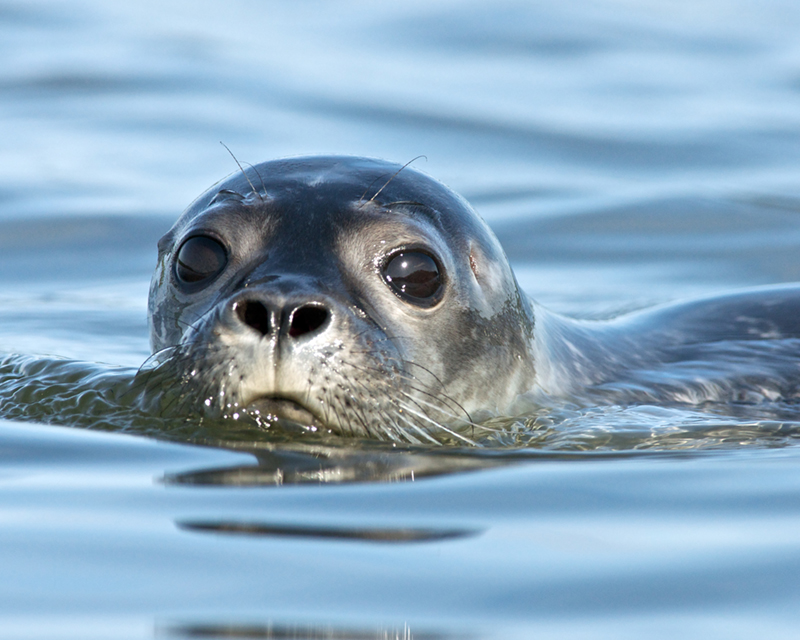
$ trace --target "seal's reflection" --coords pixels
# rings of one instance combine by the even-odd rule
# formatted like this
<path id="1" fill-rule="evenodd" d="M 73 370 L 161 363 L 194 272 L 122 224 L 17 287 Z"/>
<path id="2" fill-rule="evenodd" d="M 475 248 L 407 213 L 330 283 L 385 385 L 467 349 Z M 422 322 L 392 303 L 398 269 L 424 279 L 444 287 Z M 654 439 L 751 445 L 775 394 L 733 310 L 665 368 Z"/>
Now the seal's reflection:
<path id="1" fill-rule="evenodd" d="M 406 624 L 401 627 L 387 627 L 374 630 L 360 629 L 345 629 L 327 625 L 314 625 L 272 624 L 190 624 L 167 626 L 156 629 L 156 635 L 189 639 L 204 638 L 234 638 L 254 640 L 433 640 L 467 640 L 477 637 L 470 633 L 427 632 L 414 631 Z"/>
<path id="2" fill-rule="evenodd" d="M 399 450 L 387 446 L 341 447 L 295 443 L 255 443 L 251 446 L 231 444 L 225 447 L 241 452 L 248 452 L 255 456 L 257 464 L 219 468 L 203 469 L 182 473 L 165 475 L 162 481 L 168 485 L 235 486 L 272 486 L 306 484 L 334 484 L 364 482 L 403 482 L 447 474 L 460 473 L 498 467 L 520 462 L 516 456 L 475 455 L 474 451 L 467 453 L 450 450 Z"/>
<path id="3" fill-rule="evenodd" d="M 401 543 L 430 542 L 467 537 L 479 534 L 480 530 L 460 529 L 404 528 L 355 528 L 285 525 L 253 522 L 212 521 L 182 521 L 177 523 L 181 529 L 194 532 L 207 533 L 313 538 L 365 541 L 383 543 Z"/>
<path id="4" fill-rule="evenodd" d="M 364 482 L 402 482 L 446 474 L 472 471 L 508 464 L 508 459 L 450 454 L 390 450 L 386 448 L 373 450 L 357 450 L 352 448 L 315 445 L 264 445 L 249 451 L 256 457 L 257 464 L 231 467 L 206 469 L 165 476 L 162 481 L 168 485 L 213 486 L 254 486 L 273 487 L 289 484 L 334 484 Z M 226 519 L 182 520 L 175 523 L 180 529 L 188 532 L 273 537 L 288 537 L 344 540 L 381 543 L 413 543 L 441 541 L 478 535 L 481 531 L 473 529 L 403 527 L 353 527 L 333 525 L 308 525 L 293 523 Z"/>

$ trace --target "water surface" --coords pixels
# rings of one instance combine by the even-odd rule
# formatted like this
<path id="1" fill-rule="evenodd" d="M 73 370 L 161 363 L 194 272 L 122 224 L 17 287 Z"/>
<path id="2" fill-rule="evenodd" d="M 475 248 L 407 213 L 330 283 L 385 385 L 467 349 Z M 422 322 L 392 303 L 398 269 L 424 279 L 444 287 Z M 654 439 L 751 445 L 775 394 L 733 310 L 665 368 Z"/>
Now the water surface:
<path id="1" fill-rule="evenodd" d="M 482 447 L 413 447 L 284 433 L 260 434 L 228 425 L 163 421 L 110 404 L 98 390 L 129 379 L 147 357 L 146 295 L 157 240 L 194 196 L 236 168 L 219 140 L 248 162 L 309 153 L 346 153 L 409 161 L 464 194 L 495 229 L 525 290 L 551 309 L 590 318 L 728 290 L 800 280 L 800 189 L 800 7 L 789 0 L 663 3 L 585 0 L 562 7 L 545 3 L 411 2 L 384 7 L 362 2 L 142 2 L 135 5 L 46 1 L 0 3 L 0 110 L 5 132 L 0 150 L 0 345 L 4 383 L 0 448 L 0 638 L 553 638 L 794 637 L 798 621 L 798 416 L 791 405 L 744 411 L 656 406 L 550 407 L 526 421 L 510 421 Z"/>

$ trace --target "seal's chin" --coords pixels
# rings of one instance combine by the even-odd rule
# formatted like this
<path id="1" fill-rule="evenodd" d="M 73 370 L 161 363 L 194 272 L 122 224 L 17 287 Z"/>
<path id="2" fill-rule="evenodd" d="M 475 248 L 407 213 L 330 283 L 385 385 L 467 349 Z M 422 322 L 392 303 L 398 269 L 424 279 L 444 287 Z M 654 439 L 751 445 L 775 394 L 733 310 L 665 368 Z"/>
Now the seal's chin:
<path id="1" fill-rule="evenodd" d="M 288 420 L 301 424 L 322 427 L 321 421 L 311 412 L 300 404 L 293 400 L 288 398 L 275 396 L 276 397 L 260 397 L 251 402 L 247 406 L 247 410 L 252 413 L 256 413 L 262 416 L 266 417 L 270 416 Z"/>

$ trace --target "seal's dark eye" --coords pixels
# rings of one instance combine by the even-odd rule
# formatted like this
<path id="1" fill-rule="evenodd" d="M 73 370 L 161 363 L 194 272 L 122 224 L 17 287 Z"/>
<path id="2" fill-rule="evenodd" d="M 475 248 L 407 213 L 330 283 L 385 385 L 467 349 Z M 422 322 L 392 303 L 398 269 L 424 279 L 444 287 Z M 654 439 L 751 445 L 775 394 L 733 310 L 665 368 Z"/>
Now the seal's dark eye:
<path id="1" fill-rule="evenodd" d="M 223 271 L 227 263 L 227 251 L 217 240 L 207 236 L 193 236 L 184 241 L 178 252 L 175 267 L 175 273 L 179 281 L 188 284 L 193 284 L 213 278 Z"/>
<path id="2" fill-rule="evenodd" d="M 438 263 L 428 254 L 418 251 L 403 251 L 392 256 L 385 265 L 382 270 L 383 277 L 389 286 L 402 298 L 409 302 L 424 306 L 428 306 L 437 302 L 442 286 L 442 279 Z"/>

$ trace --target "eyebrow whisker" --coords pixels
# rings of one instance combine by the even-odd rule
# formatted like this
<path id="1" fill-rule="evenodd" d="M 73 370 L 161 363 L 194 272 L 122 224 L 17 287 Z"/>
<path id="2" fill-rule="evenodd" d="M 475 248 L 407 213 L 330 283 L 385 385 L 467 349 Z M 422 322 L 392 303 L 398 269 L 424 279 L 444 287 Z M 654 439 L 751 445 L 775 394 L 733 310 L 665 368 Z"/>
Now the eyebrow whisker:
<path id="1" fill-rule="evenodd" d="M 247 175 L 242 165 L 230 149 L 224 142 L 220 141 L 220 143 L 228 152 L 234 160 L 254 193 L 263 201 L 264 199 L 260 192 L 257 191 L 249 177 Z M 257 175 L 261 178 L 260 174 L 256 171 Z M 262 181 L 262 187 L 263 185 L 263 179 Z"/>
<path id="2" fill-rule="evenodd" d="M 374 202 L 377 197 L 394 179 L 397 175 L 410 165 L 417 160 L 424 157 L 427 161 L 427 156 L 423 155 L 420 155 L 414 158 L 413 158 L 397 170 L 381 188 L 370 198 L 369 202 Z"/>

